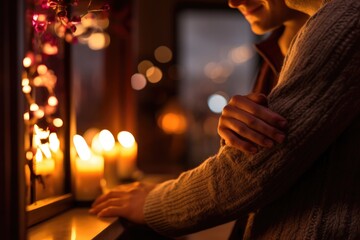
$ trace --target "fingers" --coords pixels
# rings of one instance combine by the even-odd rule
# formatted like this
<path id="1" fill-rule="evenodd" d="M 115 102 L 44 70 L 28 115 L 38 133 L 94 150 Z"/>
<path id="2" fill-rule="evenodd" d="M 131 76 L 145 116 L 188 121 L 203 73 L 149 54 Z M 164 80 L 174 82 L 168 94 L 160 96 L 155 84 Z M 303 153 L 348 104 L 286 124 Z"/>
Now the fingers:
<path id="1" fill-rule="evenodd" d="M 119 197 L 110 198 L 98 204 L 93 206 L 89 211 L 90 213 L 95 214 L 99 216 L 109 216 L 109 214 L 113 214 L 116 212 L 120 213 L 119 212 L 119 209 L 123 209 L 121 212 L 121 214 L 125 208 L 126 209 L 128 199 L 121 197 L 117 196 Z M 114 212 L 114 207 L 117 210 L 115 211 Z M 122 216 L 122 214 L 117 215 L 120 216 Z M 113 209 L 111 210 L 108 209 Z"/>
<path id="2" fill-rule="evenodd" d="M 93 207 L 100 204 L 105 201 L 106 201 L 111 198 L 118 197 L 121 195 L 121 192 L 117 191 L 111 191 L 107 193 L 102 195 L 95 200 L 92 204 L 92 208 Z"/>
<path id="3" fill-rule="evenodd" d="M 266 123 L 270 125 L 279 129 L 285 129 L 287 125 L 287 121 L 285 118 L 266 107 L 267 103 L 267 100 L 265 96 L 261 94 L 253 94 L 255 93 L 245 96 L 235 95 L 237 96 L 232 97 L 228 105 L 232 106 L 235 108 L 240 109 L 244 111 L 249 113 L 255 117 L 262 120 Z M 254 102 L 252 99 L 253 99 L 259 102 Z"/>
<path id="4" fill-rule="evenodd" d="M 244 152 L 255 153 L 257 150 L 257 146 L 267 147 L 271 147 L 276 143 L 282 143 L 285 138 L 284 130 L 286 129 L 287 123 L 285 118 L 265 107 L 267 104 L 267 98 L 261 94 L 251 94 L 246 96 L 235 96 L 231 98 L 228 105 L 224 107 L 221 117 L 219 119 L 218 132 L 228 145 L 235 147 Z"/>
<path id="5" fill-rule="evenodd" d="M 272 147 L 274 141 L 281 143 L 285 140 L 285 135 L 282 130 L 281 130 L 265 121 L 276 121 L 277 120 L 268 120 L 274 118 L 266 113 L 262 112 L 262 110 L 257 112 L 257 116 L 254 115 L 240 109 L 228 105 L 224 108 L 222 116 L 220 117 L 218 130 L 220 135 L 226 140 L 227 136 L 223 136 L 224 130 L 226 128 L 251 141 L 261 146 L 266 147 Z M 267 118 L 267 120 L 261 120 Z"/>
<path id="6" fill-rule="evenodd" d="M 124 206 L 120 206 L 114 207 L 116 206 L 112 206 L 107 208 L 106 208 L 100 211 L 97 215 L 99 217 L 119 217 L 127 215 L 123 212 L 126 211 L 126 207 Z"/>
<path id="7" fill-rule="evenodd" d="M 100 217 L 122 217 L 131 221 L 135 223 L 144 224 L 145 220 L 143 209 L 145 202 L 145 200 L 150 191 L 157 185 L 155 184 L 146 184 L 139 182 L 135 182 L 130 184 L 124 185 L 120 185 L 109 192 L 97 198 L 92 205 L 91 209 L 89 211 L 90 213 L 98 215 Z"/>
<path id="8" fill-rule="evenodd" d="M 238 135 L 233 131 L 228 130 L 230 129 L 224 128 L 219 128 L 219 135 L 225 140 L 226 144 L 236 148 L 245 153 L 255 154 L 258 150 L 257 146 L 242 137 Z"/>
<path id="9" fill-rule="evenodd" d="M 92 208 L 93 207 L 111 198 L 115 198 L 120 197 L 125 193 L 133 189 L 138 186 L 139 183 L 135 182 L 136 183 L 123 184 L 116 186 L 114 189 L 107 193 L 102 195 L 95 200 L 92 204 Z"/>

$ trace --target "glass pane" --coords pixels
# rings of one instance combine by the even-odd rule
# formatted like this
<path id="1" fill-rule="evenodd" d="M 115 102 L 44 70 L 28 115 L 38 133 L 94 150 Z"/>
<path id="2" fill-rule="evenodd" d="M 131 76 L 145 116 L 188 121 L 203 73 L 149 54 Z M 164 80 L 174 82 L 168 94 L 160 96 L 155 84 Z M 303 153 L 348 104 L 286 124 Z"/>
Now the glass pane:
<path id="1" fill-rule="evenodd" d="M 63 31 L 62 25 L 56 24 L 57 18 L 55 11 L 47 5 L 47 1 L 26 1 L 25 42 L 25 54 L 23 62 L 22 89 L 26 102 L 24 115 L 25 131 L 25 152 L 26 164 L 25 168 L 27 189 L 26 194 L 26 198 L 29 205 L 41 200 L 51 197 L 59 196 L 65 194 L 65 172 L 64 167 L 65 133 L 64 122 L 68 109 L 66 109 L 67 103 L 67 99 L 65 79 L 66 70 L 65 45 L 62 37 Z"/>
<path id="2" fill-rule="evenodd" d="M 186 110 L 189 116 L 188 142 L 189 152 L 189 167 L 197 165 L 203 160 L 215 153 L 219 146 L 219 138 L 217 132 L 218 119 L 223 107 L 231 96 L 238 94 L 246 94 L 251 90 L 258 61 L 252 44 L 256 41 L 257 36 L 253 34 L 246 20 L 236 11 L 220 9 L 187 9 L 179 13 L 178 20 L 178 44 L 180 85 L 179 86 L 179 100 Z"/>

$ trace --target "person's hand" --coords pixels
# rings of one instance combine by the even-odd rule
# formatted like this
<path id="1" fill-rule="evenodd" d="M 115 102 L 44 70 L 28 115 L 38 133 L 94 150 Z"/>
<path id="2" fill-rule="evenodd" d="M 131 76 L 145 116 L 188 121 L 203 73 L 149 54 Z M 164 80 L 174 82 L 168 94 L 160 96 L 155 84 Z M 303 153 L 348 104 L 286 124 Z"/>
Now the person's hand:
<path id="1" fill-rule="evenodd" d="M 256 153 L 258 150 L 258 146 L 269 148 L 273 146 L 275 142 L 280 143 L 284 141 L 287 122 L 285 118 L 267 108 L 267 100 L 266 96 L 262 94 L 254 93 L 244 96 L 239 95 L 233 96 L 229 102 L 224 108 L 218 124 L 218 133 L 225 141 L 227 145 L 237 148 L 246 153 Z"/>
<path id="2" fill-rule="evenodd" d="M 89 212 L 95 214 L 99 217 L 121 217 L 138 224 L 145 224 L 145 220 L 143 210 L 146 198 L 149 193 L 157 184 L 147 184 L 139 182 L 123 185 L 118 186 L 107 193 L 102 195 L 95 200 Z"/>

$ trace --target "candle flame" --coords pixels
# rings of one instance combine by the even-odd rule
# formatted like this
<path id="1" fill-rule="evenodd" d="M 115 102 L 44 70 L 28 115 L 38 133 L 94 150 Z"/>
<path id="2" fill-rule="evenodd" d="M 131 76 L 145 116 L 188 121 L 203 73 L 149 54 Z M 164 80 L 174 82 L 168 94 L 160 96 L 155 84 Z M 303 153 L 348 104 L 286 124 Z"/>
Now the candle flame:
<path id="1" fill-rule="evenodd" d="M 135 139 L 133 135 L 130 132 L 126 131 L 122 131 L 118 133 L 117 138 L 120 144 L 126 148 L 131 148 L 135 143 Z"/>
<path id="2" fill-rule="evenodd" d="M 42 153 L 40 149 L 37 149 L 35 156 L 36 160 L 36 162 L 41 162 L 43 159 Z"/>
<path id="3" fill-rule="evenodd" d="M 90 159 L 92 155 L 90 149 L 87 144 L 85 140 L 82 136 L 78 135 L 75 135 L 73 138 L 73 143 L 74 141 L 75 148 L 80 158 L 80 159 L 85 160 L 85 161 Z"/>
<path id="4" fill-rule="evenodd" d="M 39 147 L 44 155 L 45 155 L 46 158 L 51 158 L 51 152 L 50 150 L 49 143 L 47 143 L 39 145 Z"/>
<path id="5" fill-rule="evenodd" d="M 41 128 L 37 126 L 39 125 L 35 124 L 34 127 L 34 131 L 36 136 L 40 139 L 45 139 L 49 137 L 50 131 L 48 130 L 44 130 Z"/>
<path id="6" fill-rule="evenodd" d="M 54 132 L 49 135 L 49 145 L 50 149 L 54 152 L 58 151 L 60 147 L 60 142 L 58 138 L 56 133 Z"/>
<path id="7" fill-rule="evenodd" d="M 111 132 L 110 131 L 105 129 L 106 130 L 102 130 L 99 134 L 99 140 L 101 145 L 104 150 L 108 151 L 112 149 L 115 145 L 115 140 Z"/>
<path id="8" fill-rule="evenodd" d="M 101 153 L 103 150 L 103 148 L 100 142 L 99 133 L 97 133 L 93 138 L 91 142 L 91 147 L 94 152 L 98 154 L 102 154 Z"/>

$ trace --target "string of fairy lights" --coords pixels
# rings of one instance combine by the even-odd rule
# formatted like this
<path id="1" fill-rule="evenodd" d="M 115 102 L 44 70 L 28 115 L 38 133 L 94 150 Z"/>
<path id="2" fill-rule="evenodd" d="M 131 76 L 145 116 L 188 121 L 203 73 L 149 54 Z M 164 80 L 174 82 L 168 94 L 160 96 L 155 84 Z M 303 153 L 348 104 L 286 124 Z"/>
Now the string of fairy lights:
<path id="1" fill-rule="evenodd" d="M 34 0 L 32 9 L 28 9 L 31 27 L 29 40 L 30 44 L 29 49 L 26 53 L 22 63 L 23 69 L 21 84 L 22 90 L 26 100 L 26 110 L 23 116 L 25 125 L 30 138 L 30 143 L 26 145 L 25 154 L 30 171 L 33 176 L 39 177 L 42 173 L 36 170 L 36 164 L 46 159 L 51 159 L 54 152 L 58 150 L 60 145 L 60 141 L 56 134 L 57 130 L 63 126 L 63 120 L 57 116 L 59 111 L 59 101 L 55 90 L 58 78 L 56 72 L 50 67 L 49 63 L 52 57 L 58 57 L 61 52 L 61 47 L 64 40 L 69 43 L 76 43 L 86 32 L 87 37 L 96 30 L 96 32 L 103 31 L 103 27 L 97 25 L 96 28 L 88 24 L 90 18 L 95 22 L 97 18 L 106 19 L 109 11 L 109 5 L 105 4 L 98 8 L 93 8 L 93 4 L 91 0 L 88 3 L 86 8 L 77 14 L 70 14 L 77 12 L 75 8 L 83 6 L 76 0 L 67 1 L 61 0 Z M 87 31 L 85 31 L 82 22 L 87 22 Z M 82 33 L 77 33 L 78 27 L 82 29 Z"/>

